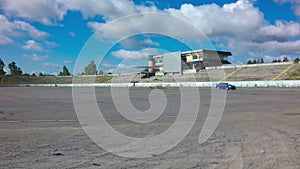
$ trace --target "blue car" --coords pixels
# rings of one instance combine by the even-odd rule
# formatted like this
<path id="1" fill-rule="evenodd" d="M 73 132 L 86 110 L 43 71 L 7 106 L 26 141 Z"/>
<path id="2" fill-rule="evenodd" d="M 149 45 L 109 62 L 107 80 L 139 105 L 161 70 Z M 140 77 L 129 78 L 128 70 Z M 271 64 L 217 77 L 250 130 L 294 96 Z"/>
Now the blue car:
<path id="1" fill-rule="evenodd" d="M 220 83 L 216 85 L 217 90 L 218 89 L 231 90 L 236 90 L 236 87 L 235 86 L 228 83 Z"/>

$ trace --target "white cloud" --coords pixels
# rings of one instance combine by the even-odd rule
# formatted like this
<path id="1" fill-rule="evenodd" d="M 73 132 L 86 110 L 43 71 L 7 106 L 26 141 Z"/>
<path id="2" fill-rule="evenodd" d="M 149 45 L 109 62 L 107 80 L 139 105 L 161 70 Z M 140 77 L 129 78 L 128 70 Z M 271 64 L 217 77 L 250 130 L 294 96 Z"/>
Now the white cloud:
<path id="1" fill-rule="evenodd" d="M 59 2 L 64 4 L 67 9 L 75 11 L 81 11 L 82 14 L 85 19 L 90 18 L 92 18 L 98 15 L 103 17 L 103 19 L 107 20 L 111 20 L 116 19 L 120 17 L 139 12 L 144 12 L 157 11 L 157 7 L 153 6 L 148 7 L 140 5 L 136 5 L 132 2 L 134 1 L 124 0 L 90 0 L 88 3 L 84 1 L 80 0 L 56 0 Z"/>
<path id="2" fill-rule="evenodd" d="M 281 3 L 279 4 L 287 3 L 291 3 L 292 5 L 292 7 L 294 11 L 297 16 L 300 16 L 300 1 L 298 0 L 273 0 L 277 3 Z"/>
<path id="3" fill-rule="evenodd" d="M 99 1 L 93 0 L 89 1 L 89 3 L 84 2 L 86 1 L 76 0 L 57 0 L 62 3 L 70 10 L 77 11 L 81 11 L 81 14 L 82 12 L 84 18 L 92 18 L 96 16 L 97 15 L 101 15 L 106 19 L 119 17 L 125 15 L 129 11 L 135 12 L 133 7 L 133 3 L 130 2 L 126 0 L 127 1 L 121 1 L 116 5 L 115 6 L 116 1 L 104 0 Z M 120 10 L 125 6 L 127 6 L 126 10 L 124 11 Z M 119 10 L 117 6 L 121 5 Z M 126 4 L 126 5 L 123 4 L 127 3 Z"/>
<path id="4" fill-rule="evenodd" d="M 295 14 L 298 16 L 300 16 L 300 5 L 299 5 L 295 7 Z"/>
<path id="5" fill-rule="evenodd" d="M 158 49 L 151 48 L 148 48 L 144 49 L 140 51 L 134 51 L 126 50 L 122 49 L 111 53 L 112 55 L 113 56 L 120 59 L 129 60 L 144 60 L 150 55 L 155 55 L 159 53 L 157 50 Z"/>
<path id="6" fill-rule="evenodd" d="M 21 37 L 26 36 L 25 33 L 28 33 L 29 36 L 34 39 L 44 39 L 49 36 L 49 34 L 45 32 L 41 31 L 37 29 L 31 25 L 25 22 L 16 20 L 17 21 L 9 21 L 6 16 L 2 15 L 0 15 L 0 36 L 1 36 L 0 40 L 0 44 L 6 44 L 13 43 L 13 39 L 11 38 L 17 38 Z"/>
<path id="7" fill-rule="evenodd" d="M 43 51 L 43 49 L 41 45 L 33 40 L 28 40 L 24 46 L 22 48 L 25 50 L 32 50 L 39 51 Z"/>
<path id="8" fill-rule="evenodd" d="M 256 0 L 238 0 L 234 3 L 224 4 L 222 7 L 215 4 L 211 4 L 196 6 L 189 4 L 182 4 L 180 9 L 169 8 L 162 10 L 158 10 L 155 8 L 151 11 L 157 11 L 181 18 L 189 22 L 205 34 L 214 41 L 219 41 L 218 46 L 222 46 L 223 49 L 230 50 L 237 55 L 241 56 L 248 55 L 257 55 L 259 47 L 267 51 L 274 51 L 281 54 L 287 53 L 292 54 L 298 54 L 297 46 L 298 48 L 297 42 L 288 42 L 290 38 L 300 38 L 300 24 L 296 22 L 279 20 L 273 25 L 267 22 L 264 18 L 264 14 L 256 7 L 253 4 Z M 183 21 L 177 20 L 171 20 L 170 17 L 159 16 L 152 17 L 148 15 L 137 15 L 139 16 L 126 19 L 121 21 L 101 23 L 95 22 L 89 22 L 88 25 L 93 31 L 100 31 L 99 34 L 101 38 L 121 38 L 127 35 L 149 30 L 159 31 L 163 34 L 170 34 L 185 38 L 192 41 L 198 38 L 192 28 L 188 29 L 183 29 L 187 27 L 177 25 L 182 25 Z M 140 53 L 129 50 L 122 50 L 114 54 L 120 58 L 130 55 L 129 59 L 136 58 L 143 58 Z M 277 2 L 285 3 L 288 2 L 295 4 L 299 2 L 298 0 L 277 0 Z M 147 9 L 139 8 L 139 12 L 148 10 Z M 134 49 L 132 48 L 128 48 L 127 44 L 122 46 L 128 49 Z M 279 47 L 275 49 L 272 45 Z M 129 46 L 133 44 L 137 44 L 131 42 Z M 114 17 L 105 17 L 111 19 Z M 149 44 L 150 40 L 145 42 Z"/>
<path id="9" fill-rule="evenodd" d="M 289 54 L 293 55 L 294 54 L 300 54 L 300 40 L 296 41 L 289 41 L 285 42 L 271 41 L 266 42 L 262 44 L 263 49 L 267 51 L 274 52 L 276 52 L 282 55 Z"/>
<path id="10" fill-rule="evenodd" d="M 155 7 L 153 3 L 149 5 L 137 5 L 131 0 L 91 0 L 88 2 L 80 0 L 33 0 L 28 3 L 28 0 L 0 0 L 1 10 L 8 16 L 12 18 L 25 18 L 32 21 L 37 21 L 48 25 L 53 23 L 57 20 L 62 20 L 68 10 L 81 12 L 83 18 L 95 18 L 95 16 L 102 16 L 104 23 L 94 22 L 88 22 L 87 26 L 94 32 L 100 30 L 101 37 L 106 38 L 121 38 L 128 35 L 138 33 L 149 30 L 167 35 L 173 35 L 177 37 L 182 37 L 191 41 L 197 40 L 203 38 L 198 36 L 198 29 L 215 41 L 219 41 L 221 46 L 226 50 L 231 50 L 235 53 L 242 55 L 246 54 L 253 55 L 261 44 L 263 49 L 270 50 L 274 48 L 270 44 L 280 47 L 274 50 L 279 53 L 288 53 L 297 54 L 298 41 L 289 41 L 290 38 L 300 38 L 299 23 L 291 21 L 276 21 L 275 25 L 269 23 L 265 20 L 264 15 L 259 9 L 253 5 L 256 0 L 241 0 L 221 6 L 214 4 L 209 4 L 196 6 L 191 4 L 182 4 L 179 9 L 172 8 L 168 8 L 160 10 Z M 8 44 L 13 42 L 13 38 L 23 36 L 27 32 L 32 39 L 45 39 L 50 34 L 38 30 L 34 27 L 27 23 L 22 21 L 10 21 L 4 16 L 0 14 L 0 19 L 1 23 L 0 28 L 0 44 Z M 296 14 L 300 15 L 300 1 L 296 0 L 273 0 L 278 3 L 291 3 Z M 152 15 L 143 14 L 120 21 L 111 21 L 120 17 L 143 12 L 157 12 L 164 13 L 159 15 Z M 144 58 L 140 54 L 128 49 L 114 53 L 120 57 L 119 53 L 134 55 L 136 56 L 129 59 Z M 145 45 L 160 46 L 157 42 L 146 39 L 143 43 Z M 195 28 L 182 26 L 187 21 L 196 27 Z M 182 19 L 172 19 L 164 14 L 169 14 Z M 292 50 L 291 51 L 285 50 L 282 46 Z M 73 37 L 73 31 L 68 34 Z M 285 46 L 287 44 L 292 46 Z"/>
<path id="11" fill-rule="evenodd" d="M 289 39 L 287 38 L 300 38 L 300 24 L 292 21 L 289 22 L 285 21 L 277 20 L 275 23 L 275 25 L 267 25 L 260 27 L 256 35 L 256 39 L 263 40 L 263 41 L 272 40 L 279 40 L 279 41 L 283 40 L 285 41 Z"/>
<path id="12" fill-rule="evenodd" d="M 137 67 L 136 65 L 132 65 L 118 64 L 115 70 L 111 72 L 114 72 L 115 74 L 119 74 L 122 73 L 120 74 L 129 73 L 139 72 L 140 70 L 135 67 Z"/>
<path id="13" fill-rule="evenodd" d="M 10 74 L 10 72 L 9 68 L 4 67 L 3 70 L 8 74 Z"/>
<path id="14" fill-rule="evenodd" d="M 51 18 L 62 19 L 67 10 L 80 11 L 84 18 L 92 18 L 98 15 L 103 17 L 107 23 L 112 20 L 117 18 L 131 14 L 143 12 L 160 12 L 170 14 L 186 20 L 190 22 L 206 34 L 212 37 L 221 35 L 228 36 L 243 37 L 249 34 L 255 29 L 259 27 L 263 21 L 263 14 L 256 8 L 252 6 L 252 1 L 246 0 L 239 0 L 235 3 L 226 4 L 222 7 L 215 4 L 196 6 L 189 4 L 183 4 L 180 9 L 168 8 L 170 9 L 159 10 L 153 5 L 148 6 L 140 5 L 136 5 L 133 1 L 125 0 L 92 0 L 87 3 L 85 1 L 77 0 L 35 0 L 30 2 L 30 7 L 27 7 L 28 2 L 24 0 L 4 0 L 3 8 L 6 13 L 16 16 L 22 16 L 30 19 L 37 20 L 43 23 L 49 23 Z M 135 19 L 120 23 L 114 25 L 107 30 L 103 30 L 103 35 L 108 37 L 111 35 L 118 36 L 122 36 L 122 32 L 125 33 L 132 32 L 134 28 L 135 33 L 147 27 L 155 28 L 157 30 L 162 30 L 162 33 L 167 32 L 174 32 L 177 34 L 184 35 L 189 34 L 189 37 L 193 37 L 193 31 L 189 32 L 179 27 L 175 28 L 171 26 L 177 23 L 171 22 L 168 18 L 148 17 L 141 17 L 137 20 Z M 94 31 L 99 30 L 106 23 L 90 22 L 87 25 Z M 45 7 L 50 5 L 51 9 L 44 9 Z"/>
<path id="15" fill-rule="evenodd" d="M 233 12 L 237 10 L 243 10 L 254 7 L 252 5 L 252 3 L 256 1 L 257 0 L 238 0 L 237 2 L 228 4 L 224 4 L 223 9 L 224 7 L 224 10 L 231 12 Z"/>
<path id="16" fill-rule="evenodd" d="M 280 3 L 300 3 L 299 0 L 274 0 L 275 2 Z"/>
<path id="17" fill-rule="evenodd" d="M 13 42 L 14 41 L 10 38 L 6 36 L 0 34 L 0 43 L 1 45 L 5 44 L 9 44 Z"/>
<path id="18" fill-rule="evenodd" d="M 31 55 L 29 55 L 25 54 L 24 57 L 34 61 L 39 61 L 48 59 L 48 55 L 44 56 L 39 56 L 35 54 Z"/>
<path id="19" fill-rule="evenodd" d="M 80 0 L 30 0 L 30 4 L 27 0 L 1 0 L 0 3 L 1 8 L 7 16 L 11 17 L 15 17 L 24 18 L 31 21 L 37 21 L 42 23 L 46 25 L 53 25 L 58 20 L 63 20 L 64 16 L 66 15 L 68 10 L 73 11 L 80 11 L 84 19 L 93 18 L 96 16 L 102 16 L 106 20 L 110 20 L 116 19 L 123 16 L 140 12 L 153 12 L 159 10 L 153 5 L 136 5 L 133 1 L 129 0 L 89 0 L 88 2 Z"/>
<path id="20" fill-rule="evenodd" d="M 148 38 L 146 40 L 145 37 L 141 35 L 137 36 L 132 36 L 124 39 L 119 42 L 120 46 L 124 49 L 129 50 L 135 50 L 143 48 L 148 48 L 154 46 L 159 46 L 161 45 L 157 42 L 155 42 Z"/>
<path id="21" fill-rule="evenodd" d="M 43 63 L 43 67 L 47 67 L 58 68 L 62 66 L 60 64 L 48 63 Z"/>
<path id="22" fill-rule="evenodd" d="M 69 36 L 74 37 L 77 35 L 73 32 L 69 32 Z"/>
<path id="23" fill-rule="evenodd" d="M 155 42 L 150 39 L 146 39 L 142 41 L 143 44 L 153 46 L 159 46 L 161 45 L 157 42 Z"/>
<path id="24" fill-rule="evenodd" d="M 12 41 L 11 37 L 15 37 L 20 35 L 21 34 L 13 30 L 15 27 L 13 23 L 9 22 L 7 18 L 3 15 L 0 15 L 0 44 L 8 44 L 13 42 L 13 39 Z"/>
<path id="25" fill-rule="evenodd" d="M 137 36 L 132 36 L 127 38 L 126 38 L 122 40 L 119 42 L 121 47 L 124 49 L 129 50 L 136 50 L 140 48 L 145 48 L 148 46 L 144 43 L 143 43 L 141 39 Z"/>
<path id="26" fill-rule="evenodd" d="M 60 45 L 54 42 L 46 41 L 45 44 L 50 48 L 54 48 Z"/>
<path id="27" fill-rule="evenodd" d="M 245 41 L 237 41 L 233 39 L 231 39 L 227 41 L 222 43 L 221 45 L 217 45 L 217 47 L 231 50 L 233 54 L 234 55 L 242 57 L 245 56 L 257 57 L 261 54 L 268 53 L 275 53 L 278 55 L 299 55 L 300 53 L 300 40 L 296 41 L 282 41 L 282 42 L 274 40 L 274 41 L 257 42 Z"/>
<path id="28" fill-rule="evenodd" d="M 237 41 L 233 39 L 229 39 L 225 42 L 220 43 L 223 45 L 217 45 L 217 47 L 221 47 L 220 48 L 232 51 L 232 54 L 238 56 L 258 56 L 259 54 L 259 44 L 253 42 L 243 41 Z"/>
<path id="29" fill-rule="evenodd" d="M 66 64 L 71 64 L 73 62 L 70 60 L 64 60 L 63 63 Z"/>
<path id="30" fill-rule="evenodd" d="M 22 31 L 28 32 L 28 33 L 32 38 L 37 39 L 44 39 L 49 36 L 49 34 L 45 32 L 37 30 L 36 28 L 29 24 L 25 22 L 21 21 L 14 21 L 14 27 L 19 30 L 24 30 Z"/>
<path id="31" fill-rule="evenodd" d="M 109 69 L 117 67 L 116 66 L 116 65 L 105 60 L 101 62 L 100 67 L 103 69 Z"/>
<path id="32" fill-rule="evenodd" d="M 29 0 L 31 1 L 25 0 L 2 0 L 1 3 L 1 7 L 6 15 L 8 16 L 19 17 L 34 21 L 37 21 L 47 25 L 51 25 L 53 24 L 53 20 L 62 20 L 64 15 L 66 14 L 66 10 L 63 4 L 56 2 L 58 1 L 52 0 Z"/>
<path id="33" fill-rule="evenodd" d="M 147 14 L 116 21 L 117 22 L 109 22 L 108 24 L 95 22 L 89 22 L 88 25 L 93 31 L 100 30 L 101 37 L 111 37 L 113 38 L 122 37 L 129 34 L 138 33 L 149 30 L 156 31 L 165 34 L 170 34 L 183 37 L 194 40 L 198 38 L 196 31 L 200 31 L 207 35 L 209 38 L 220 37 L 231 37 L 239 39 L 245 39 L 251 37 L 258 28 L 265 23 L 263 15 L 258 8 L 254 7 L 250 0 L 239 0 L 235 3 L 227 4 L 221 7 L 215 4 L 212 4 L 197 6 L 190 4 L 184 4 L 178 9 L 170 8 L 159 11 L 159 12 L 177 17 L 177 18 L 161 14 L 160 15 L 156 14 L 147 15 Z M 188 30 L 185 22 L 189 22 L 192 26 Z M 193 29 L 194 25 L 198 30 Z"/>
<path id="34" fill-rule="evenodd" d="M 105 24 L 104 23 L 94 22 L 89 22 L 88 21 L 87 26 L 92 29 L 93 33 L 94 32 L 101 30 L 101 29 Z"/>
<path id="35" fill-rule="evenodd" d="M 140 72 L 140 69 L 136 68 L 138 66 L 136 65 L 129 65 L 121 63 L 116 65 L 117 64 L 113 64 L 105 61 L 100 64 L 100 67 L 102 68 L 99 68 L 107 73 L 110 72 L 116 74 L 122 73 L 121 74 L 127 73 Z"/>
<path id="36" fill-rule="evenodd" d="M 168 9 L 166 10 L 169 14 L 183 18 L 187 20 L 194 25 L 204 33 L 210 37 L 226 36 L 238 38 L 242 37 L 248 37 L 251 32 L 259 27 L 264 21 L 263 14 L 259 10 L 253 6 L 251 1 L 245 0 L 239 0 L 235 3 L 226 4 L 221 7 L 215 4 L 204 5 L 198 6 L 194 6 L 190 4 L 183 4 L 179 10 L 175 9 Z"/>
<path id="37" fill-rule="evenodd" d="M 180 9 L 169 8 L 158 11 L 160 12 L 181 18 L 195 26 L 199 30 L 206 34 L 211 40 L 217 42 L 217 46 L 225 50 L 231 50 L 235 55 L 242 56 L 254 56 L 259 54 L 259 48 L 265 52 L 277 52 L 277 54 L 298 54 L 298 42 L 288 40 L 291 38 L 300 38 L 300 24 L 292 21 L 277 20 L 274 25 L 265 20 L 264 15 L 258 8 L 253 6 L 254 0 L 238 0 L 238 1 L 220 6 L 213 4 L 195 6 L 191 4 L 182 4 Z M 172 35 L 184 38 L 191 41 L 200 39 L 197 32 L 192 27 L 187 29 L 182 20 L 161 14 L 153 14 L 149 15 L 145 14 L 111 22 L 102 23 L 96 22 L 89 22 L 88 25 L 93 31 L 98 31 L 100 38 L 121 38 L 133 34 L 137 34 L 143 32 L 159 32 L 166 35 L 172 34 Z M 139 58 L 143 58 L 140 53 L 130 50 L 122 50 L 114 53 L 115 57 L 123 58 L 128 55 L 130 59 Z"/>
<path id="38" fill-rule="evenodd" d="M 2 35 L 6 34 L 10 34 L 12 36 L 16 36 L 16 33 L 14 33 L 13 28 L 16 26 L 8 20 L 4 15 L 0 15 L 0 34 Z"/>
<path id="39" fill-rule="evenodd" d="M 175 37 L 182 37 L 193 40 L 197 35 L 197 39 L 204 38 L 199 36 L 200 32 L 191 26 L 188 26 L 187 22 L 181 19 L 173 17 L 173 16 L 160 13 L 152 13 L 150 14 L 140 14 L 123 18 L 115 22 L 111 22 L 107 24 L 103 23 L 93 22 L 88 23 L 88 26 L 94 30 L 98 30 L 96 37 L 99 37 L 103 39 L 116 39 L 120 40 L 125 37 L 129 35 L 135 35 L 139 34 L 143 32 L 166 35 L 171 35 Z M 161 24 L 165 22 L 167 24 Z M 190 30 L 186 29 L 190 28 Z"/>
<path id="40" fill-rule="evenodd" d="M 289 57 L 288 57 L 285 55 L 278 56 L 274 56 L 264 55 L 263 58 L 265 63 L 270 63 L 274 60 L 279 60 L 280 58 L 281 62 L 285 56 L 286 57 L 290 60 L 288 61 L 293 61 L 293 58 Z"/>
<path id="41" fill-rule="evenodd" d="M 232 50 L 233 55 L 244 57 L 243 56 L 259 57 L 262 54 L 268 53 L 272 53 L 276 56 L 281 55 L 299 55 L 300 53 L 300 40 L 296 41 L 286 41 L 282 42 L 274 41 L 268 41 L 260 43 L 243 41 L 236 41 L 233 39 L 228 41 L 222 45 L 218 46 L 219 47 Z"/>

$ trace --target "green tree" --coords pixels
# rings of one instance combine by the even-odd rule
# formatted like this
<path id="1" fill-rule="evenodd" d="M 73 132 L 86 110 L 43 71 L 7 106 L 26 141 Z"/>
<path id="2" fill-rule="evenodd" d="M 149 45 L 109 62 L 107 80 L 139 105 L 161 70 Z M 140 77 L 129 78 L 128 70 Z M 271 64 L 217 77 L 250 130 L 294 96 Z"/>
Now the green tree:
<path id="1" fill-rule="evenodd" d="M 100 75 L 104 75 L 104 70 L 99 70 L 98 74 Z"/>
<path id="2" fill-rule="evenodd" d="M 95 65 L 94 61 L 91 61 L 88 66 L 85 67 L 85 74 L 88 75 L 97 75 L 97 71 L 96 64 Z"/>
<path id="3" fill-rule="evenodd" d="M 300 60 L 299 58 L 297 58 L 294 60 L 295 61 L 293 62 L 298 64 Z"/>
<path id="4" fill-rule="evenodd" d="M 284 56 L 283 61 L 284 62 L 289 62 L 289 60 L 287 56 Z"/>
<path id="5" fill-rule="evenodd" d="M 261 57 L 260 63 L 263 64 L 264 63 L 264 59 L 262 58 Z"/>
<path id="6" fill-rule="evenodd" d="M 71 75 L 67 67 L 65 66 L 63 66 L 63 71 L 59 73 L 59 76 L 70 76 Z"/>
<path id="7" fill-rule="evenodd" d="M 252 61 L 253 60 L 248 60 L 247 64 L 253 64 Z"/>
<path id="8" fill-rule="evenodd" d="M 10 72 L 11 76 L 21 76 L 23 72 L 21 68 L 17 66 L 15 62 L 14 61 L 12 62 L 8 65 Z"/>
<path id="9" fill-rule="evenodd" d="M 0 58 L 0 76 L 5 76 L 6 72 L 4 70 L 5 65 L 4 61 Z"/>
<path id="10" fill-rule="evenodd" d="M 255 59 L 251 62 L 254 64 L 257 64 L 257 61 Z"/>
<path id="11" fill-rule="evenodd" d="M 39 76 L 53 76 L 55 75 L 44 73 L 39 73 Z"/>
<path id="12" fill-rule="evenodd" d="M 31 75 L 27 73 L 24 73 L 23 76 L 25 76 L 29 77 Z"/>

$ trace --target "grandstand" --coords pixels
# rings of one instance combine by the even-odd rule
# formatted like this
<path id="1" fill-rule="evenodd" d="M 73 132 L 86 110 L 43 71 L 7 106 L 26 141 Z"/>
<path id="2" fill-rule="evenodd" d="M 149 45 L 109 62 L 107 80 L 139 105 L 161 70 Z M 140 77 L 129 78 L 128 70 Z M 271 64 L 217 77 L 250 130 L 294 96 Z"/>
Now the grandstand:
<path id="1" fill-rule="evenodd" d="M 167 74 L 158 76 L 158 75 L 147 78 L 142 78 L 142 75 L 140 73 L 127 75 L 115 76 L 112 81 L 115 83 L 141 82 L 177 82 L 175 81 L 182 82 L 191 82 L 196 81 L 196 82 L 219 81 L 257 81 L 274 80 L 275 77 L 278 76 L 277 80 L 281 80 L 286 79 L 289 73 L 295 71 L 300 68 L 299 64 L 293 67 L 283 74 L 281 75 L 282 71 L 283 72 L 292 65 L 292 62 L 287 62 L 283 63 L 266 64 L 244 65 L 231 66 L 211 67 L 200 71 L 196 73 L 188 73 L 181 75 L 177 75 Z"/>
<path id="2" fill-rule="evenodd" d="M 23 76 L 17 77 L 9 76 L 0 78 L 0 84 L 55 84 L 88 83 L 130 83 L 135 82 L 144 83 L 148 83 L 155 82 L 153 83 L 166 82 L 198 82 L 221 81 L 257 81 L 280 80 L 300 80 L 300 64 L 294 64 L 291 62 L 287 62 L 283 63 L 265 64 L 247 65 L 227 66 L 211 67 L 201 70 L 195 73 L 191 72 L 190 73 L 186 72 L 182 75 L 178 74 L 172 75 L 172 73 L 167 74 L 163 75 L 158 75 L 147 78 L 143 78 L 145 75 L 141 73 L 135 73 L 119 75 L 109 76 L 102 76 L 98 75 L 94 76 L 47 76 L 43 77 L 39 76 L 35 77 L 31 76 Z M 298 72 L 297 74 L 293 73 L 294 72 Z"/>
<path id="3" fill-rule="evenodd" d="M 248 67 L 242 67 L 241 70 L 236 73 L 232 76 L 229 78 L 225 80 L 229 81 L 256 81 L 271 80 L 283 71 L 289 66 L 292 64 L 282 64 L 284 65 L 278 64 L 271 64 L 269 65 L 258 66 Z"/>

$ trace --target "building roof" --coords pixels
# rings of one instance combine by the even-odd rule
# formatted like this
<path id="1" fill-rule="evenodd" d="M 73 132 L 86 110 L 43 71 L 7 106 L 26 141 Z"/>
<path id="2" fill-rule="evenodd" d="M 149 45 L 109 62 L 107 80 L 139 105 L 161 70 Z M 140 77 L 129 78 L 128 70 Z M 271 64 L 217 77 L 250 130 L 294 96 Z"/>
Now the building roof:
<path id="1" fill-rule="evenodd" d="M 219 54 L 217 55 L 228 56 L 232 56 L 232 53 L 230 52 L 221 51 L 213 50 L 199 49 L 201 50 L 195 50 L 182 52 L 182 54 L 197 53 L 201 52 L 206 53 L 213 53 L 217 52 Z"/>
<path id="2" fill-rule="evenodd" d="M 216 53 L 216 51 L 218 55 L 221 55 L 226 57 L 227 56 L 232 56 L 232 54 L 233 53 L 224 51 L 210 50 L 204 49 L 200 49 L 198 50 L 194 50 L 181 52 L 182 56 L 183 55 L 194 53 L 201 53 L 199 52 L 206 53 Z M 162 55 L 157 55 L 153 56 L 153 58 L 162 57 L 164 56 Z"/>

